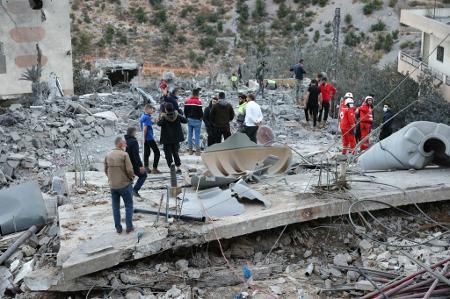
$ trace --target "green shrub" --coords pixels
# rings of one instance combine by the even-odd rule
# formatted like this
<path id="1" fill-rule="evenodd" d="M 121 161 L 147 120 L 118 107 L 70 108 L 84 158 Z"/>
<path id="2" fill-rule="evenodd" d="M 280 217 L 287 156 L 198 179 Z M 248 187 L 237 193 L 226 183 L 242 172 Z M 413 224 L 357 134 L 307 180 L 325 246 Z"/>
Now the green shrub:
<path id="1" fill-rule="evenodd" d="M 409 47 L 410 42 L 409 41 L 405 41 L 400 44 L 400 49 L 404 49 Z"/>
<path id="2" fill-rule="evenodd" d="M 282 19 L 289 15 L 290 11 L 289 6 L 288 8 L 284 2 L 280 4 L 277 11 L 277 15 L 279 19 Z"/>
<path id="3" fill-rule="evenodd" d="M 182 18 L 186 18 L 192 11 L 193 13 L 194 7 L 191 5 L 188 5 L 184 6 L 180 12 L 179 16 Z"/>
<path id="4" fill-rule="evenodd" d="M 363 12 L 365 15 L 369 15 L 373 13 L 375 10 L 379 10 L 382 8 L 383 2 L 382 0 L 370 0 L 370 1 L 366 3 L 363 7 Z"/>
<path id="5" fill-rule="evenodd" d="M 209 36 L 207 37 L 201 38 L 199 42 L 201 49 L 205 49 L 214 47 L 216 41 L 215 37 Z"/>
<path id="6" fill-rule="evenodd" d="M 309 18 L 310 17 L 314 16 L 316 14 L 312 11 L 306 11 L 305 13 L 305 17 Z"/>
<path id="7" fill-rule="evenodd" d="M 395 40 L 397 40 L 399 35 L 399 30 L 394 30 L 392 33 L 392 38 Z"/>
<path id="8" fill-rule="evenodd" d="M 350 31 L 346 33 L 345 37 L 344 42 L 347 46 L 354 47 L 358 45 L 361 41 L 361 37 L 356 34 L 355 32 L 351 31 Z"/>
<path id="9" fill-rule="evenodd" d="M 108 25 L 106 29 L 104 38 L 106 42 L 106 43 L 111 44 L 112 41 L 115 33 L 115 30 L 113 26 L 112 25 Z"/>
<path id="10" fill-rule="evenodd" d="M 314 34 L 313 40 L 316 44 L 319 40 L 320 38 L 320 33 L 317 29 Z"/>
<path id="11" fill-rule="evenodd" d="M 256 0 L 255 6 L 254 17 L 264 17 L 265 13 L 265 0 Z"/>
<path id="12" fill-rule="evenodd" d="M 392 8 L 396 6 L 397 2 L 397 0 L 389 0 L 389 5 L 388 3 L 389 7 L 393 7 Z"/>
<path id="13" fill-rule="evenodd" d="M 177 43 L 182 44 L 184 44 L 187 40 L 185 36 L 182 34 L 178 34 L 180 35 L 177 35 L 176 39 Z"/>
<path id="14" fill-rule="evenodd" d="M 344 19 L 345 23 L 349 25 L 352 24 L 352 15 L 350 14 L 346 14 Z"/>
<path id="15" fill-rule="evenodd" d="M 167 15 L 165 10 L 164 7 L 161 6 L 160 8 L 155 11 L 154 18 L 153 22 L 154 22 L 155 25 L 159 25 L 165 23 L 167 19 Z"/>
<path id="16" fill-rule="evenodd" d="M 153 6 L 159 6 L 162 2 L 162 0 L 149 0 L 149 4 Z"/>
<path id="17" fill-rule="evenodd" d="M 374 48 L 376 50 L 385 50 L 383 51 L 388 52 L 392 49 L 393 41 L 392 35 L 389 33 L 385 35 L 383 34 L 378 34 L 377 39 L 375 43 Z"/>
<path id="18" fill-rule="evenodd" d="M 143 8 L 141 7 L 140 7 L 134 11 L 134 16 L 137 22 L 142 23 L 146 23 L 148 20 L 147 16 Z"/>
<path id="19" fill-rule="evenodd" d="M 380 31 L 381 31 L 385 30 L 386 26 L 386 24 L 380 20 L 378 20 L 378 22 L 372 25 L 370 29 L 371 32 Z"/>
<path id="20" fill-rule="evenodd" d="M 177 25 L 175 23 L 171 23 L 167 22 L 165 25 L 165 29 L 170 35 L 174 35 L 175 34 L 177 29 Z"/>
<path id="21" fill-rule="evenodd" d="M 192 62 L 196 61 L 197 57 L 196 53 L 191 49 L 190 48 L 188 55 L 189 60 Z"/>
<path id="22" fill-rule="evenodd" d="M 221 33 L 223 32 L 223 22 L 221 21 L 220 20 L 217 24 L 217 31 Z"/>

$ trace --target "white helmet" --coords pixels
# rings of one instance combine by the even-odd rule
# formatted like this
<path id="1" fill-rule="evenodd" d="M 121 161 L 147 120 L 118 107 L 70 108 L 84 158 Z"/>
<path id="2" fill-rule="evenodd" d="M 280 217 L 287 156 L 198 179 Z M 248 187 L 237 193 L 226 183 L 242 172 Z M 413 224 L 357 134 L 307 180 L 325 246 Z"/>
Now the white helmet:
<path id="1" fill-rule="evenodd" d="M 354 100 L 351 98 L 346 98 L 344 102 L 345 105 L 350 106 L 348 105 L 352 106 L 354 104 Z"/>
<path id="2" fill-rule="evenodd" d="M 348 92 L 344 95 L 344 99 L 349 98 L 353 98 L 353 94 L 350 92 Z"/>
<path id="3" fill-rule="evenodd" d="M 365 98 L 365 102 L 366 102 L 370 99 L 373 101 L 374 100 L 372 96 L 366 96 Z"/>

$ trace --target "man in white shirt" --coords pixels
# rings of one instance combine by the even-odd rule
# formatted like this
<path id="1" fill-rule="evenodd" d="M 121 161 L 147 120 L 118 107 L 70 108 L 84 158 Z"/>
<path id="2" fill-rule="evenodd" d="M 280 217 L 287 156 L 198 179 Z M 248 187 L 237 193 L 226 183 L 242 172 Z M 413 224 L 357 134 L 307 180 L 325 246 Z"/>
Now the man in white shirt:
<path id="1" fill-rule="evenodd" d="M 245 109 L 244 131 L 251 140 L 256 143 L 257 142 L 256 137 L 257 132 L 258 128 L 261 124 L 263 117 L 260 106 L 255 101 L 255 95 L 249 94 L 247 98 L 248 102 Z"/>

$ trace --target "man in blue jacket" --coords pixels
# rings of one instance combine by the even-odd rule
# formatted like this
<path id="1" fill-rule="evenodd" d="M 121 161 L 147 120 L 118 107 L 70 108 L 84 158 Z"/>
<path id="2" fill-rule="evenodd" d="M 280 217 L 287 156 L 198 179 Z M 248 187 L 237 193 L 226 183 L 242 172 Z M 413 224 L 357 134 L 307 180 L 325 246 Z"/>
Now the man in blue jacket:
<path id="1" fill-rule="evenodd" d="M 155 111 L 155 109 L 152 105 L 148 104 L 144 106 L 144 113 L 141 115 L 140 120 L 141 129 L 144 134 L 144 165 L 147 171 L 148 172 L 154 174 L 158 174 L 162 173 L 158 170 L 158 166 L 160 157 L 160 151 L 156 142 L 154 138 L 152 124 L 153 126 L 152 115 Z M 151 151 L 152 150 L 154 154 L 153 168 L 150 172 L 149 168 L 149 159 Z"/>
<path id="2" fill-rule="evenodd" d="M 300 89 L 304 78 L 304 74 L 306 74 L 306 72 L 304 69 L 304 60 L 302 59 L 300 59 L 298 63 L 293 66 L 293 67 L 289 70 L 293 72 L 296 80 L 296 100 L 298 101 Z"/>
<path id="3" fill-rule="evenodd" d="M 139 151 L 139 146 L 138 142 L 136 138 L 136 131 L 137 131 L 135 127 L 131 127 L 127 129 L 127 133 L 124 137 L 126 142 L 126 151 L 128 154 L 132 164 L 134 173 L 138 178 L 133 188 L 133 195 L 140 198 L 139 191 L 144 183 L 147 177 L 147 172 L 141 161 Z"/>

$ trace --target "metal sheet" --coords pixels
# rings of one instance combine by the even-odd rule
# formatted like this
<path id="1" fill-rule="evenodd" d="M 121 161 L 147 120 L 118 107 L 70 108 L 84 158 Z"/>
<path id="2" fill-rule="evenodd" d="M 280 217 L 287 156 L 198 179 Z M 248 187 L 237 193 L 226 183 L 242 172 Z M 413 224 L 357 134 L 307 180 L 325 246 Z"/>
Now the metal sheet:
<path id="1" fill-rule="evenodd" d="M 186 193 L 181 213 L 183 215 L 194 217 L 218 217 L 239 215 L 245 212 L 245 208 L 243 204 L 239 203 L 237 199 L 232 196 L 231 190 L 222 190 L 217 187 L 194 193 Z"/>
<path id="2" fill-rule="evenodd" d="M 40 226 L 45 225 L 48 217 L 44 200 L 37 182 L 33 181 L 14 186 L 8 189 L 0 190 L 0 234 L 4 235 L 28 229 L 33 225 Z"/>
<path id="3" fill-rule="evenodd" d="M 251 188 L 250 187 L 244 180 L 240 179 L 237 183 L 233 184 L 230 184 L 230 187 L 231 191 L 237 193 L 238 197 L 241 198 L 246 198 L 252 200 L 257 200 L 263 203 L 266 208 L 270 208 L 272 204 L 272 202 L 264 197 L 261 193 Z"/>
<path id="4" fill-rule="evenodd" d="M 276 162 L 266 169 L 268 174 L 276 174 L 285 172 L 290 166 L 292 158 L 292 150 L 285 146 L 266 146 L 258 145 L 251 141 L 246 134 L 236 133 L 229 137 L 222 143 L 213 145 L 207 148 L 201 157 L 208 170 L 215 176 L 232 176 L 255 171 L 258 165 L 263 165 L 265 160 L 270 156 L 275 157 Z"/>
<path id="5" fill-rule="evenodd" d="M 198 190 L 202 190 L 215 187 L 222 187 L 227 186 L 227 188 L 230 183 L 236 182 L 238 178 L 234 177 L 215 177 L 217 176 L 210 177 L 193 175 L 191 178 L 191 185 L 196 189 L 198 185 Z"/>

